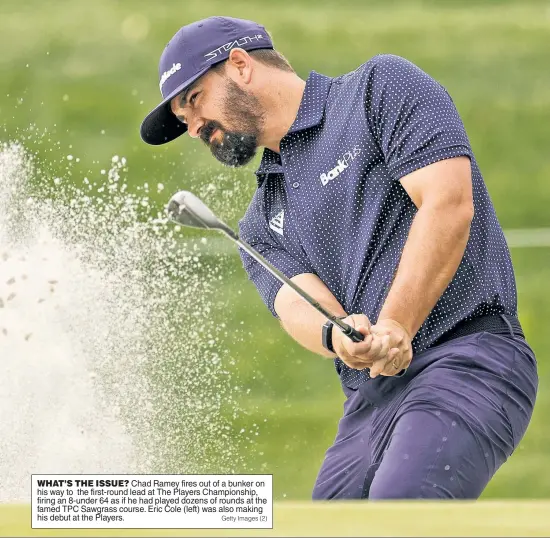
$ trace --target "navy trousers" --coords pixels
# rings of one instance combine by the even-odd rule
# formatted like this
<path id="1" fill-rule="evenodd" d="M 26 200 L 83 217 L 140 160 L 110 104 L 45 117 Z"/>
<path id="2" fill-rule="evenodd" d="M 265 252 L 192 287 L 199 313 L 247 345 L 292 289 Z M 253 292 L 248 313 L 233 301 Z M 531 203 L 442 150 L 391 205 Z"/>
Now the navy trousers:
<path id="1" fill-rule="evenodd" d="M 380 377 L 366 382 L 355 390 L 344 387 L 347 397 L 335 441 L 327 451 L 313 490 L 313 499 L 477 499 L 491 478 L 517 447 L 526 430 L 532 415 L 538 386 L 537 366 L 534 353 L 523 338 L 482 332 L 455 339 L 415 355 L 408 371 L 402 378 Z"/>

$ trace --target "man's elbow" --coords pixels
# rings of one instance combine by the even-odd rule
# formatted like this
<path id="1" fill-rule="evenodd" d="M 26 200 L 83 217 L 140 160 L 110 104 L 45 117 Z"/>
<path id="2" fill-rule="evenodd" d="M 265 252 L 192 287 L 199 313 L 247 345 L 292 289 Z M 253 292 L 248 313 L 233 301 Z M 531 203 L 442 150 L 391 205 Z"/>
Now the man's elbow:
<path id="1" fill-rule="evenodd" d="M 457 236 L 462 237 L 467 241 L 469 235 L 472 222 L 474 218 L 475 212 L 473 203 L 465 202 L 458 205 L 454 205 L 447 208 L 446 213 L 446 224 L 450 229 L 454 229 Z"/>
<path id="2" fill-rule="evenodd" d="M 464 249 L 469 239 L 471 226 L 475 213 L 475 212 L 473 203 L 466 202 L 457 206 L 456 206 L 449 212 L 450 220 L 449 224 L 454 227 L 456 239 L 459 245 L 460 243 Z"/>
<path id="3" fill-rule="evenodd" d="M 464 195 L 465 196 L 454 196 L 435 198 L 432 200 L 428 200 L 423 204 L 423 208 L 427 211 L 438 213 L 438 218 L 442 219 L 448 223 L 453 224 L 460 228 L 463 227 L 469 229 L 475 215 L 473 197 Z"/>
<path id="4" fill-rule="evenodd" d="M 468 201 L 461 204 L 454 212 L 457 223 L 469 231 L 473 220 L 475 215 L 475 210 L 474 206 L 473 201 Z"/>
<path id="5" fill-rule="evenodd" d="M 427 202 L 419 209 L 431 215 L 430 220 L 437 226 L 442 227 L 447 230 L 448 239 L 457 245 L 461 244 L 465 249 L 470 233 L 471 225 L 475 215 L 475 211 L 473 201 L 465 199 L 459 200 L 456 199 L 444 201 L 440 199 L 433 203 Z"/>

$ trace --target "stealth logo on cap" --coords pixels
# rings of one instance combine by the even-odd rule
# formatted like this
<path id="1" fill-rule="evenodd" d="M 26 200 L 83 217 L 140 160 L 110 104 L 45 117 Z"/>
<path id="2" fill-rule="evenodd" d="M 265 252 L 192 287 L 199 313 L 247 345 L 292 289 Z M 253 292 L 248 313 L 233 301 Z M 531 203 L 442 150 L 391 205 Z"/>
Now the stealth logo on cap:
<path id="1" fill-rule="evenodd" d="M 247 36 L 227 43 L 208 53 L 204 55 L 207 61 L 215 59 L 218 55 L 235 47 L 239 47 L 244 45 L 250 42 L 259 40 L 264 39 L 264 35 L 259 34 L 251 36 Z"/>
<path id="2" fill-rule="evenodd" d="M 171 68 L 163 73 L 160 80 L 159 86 L 160 90 L 164 84 L 168 78 L 169 78 L 174 74 L 181 69 L 181 63 L 177 62 L 179 63 L 174 63 Z"/>

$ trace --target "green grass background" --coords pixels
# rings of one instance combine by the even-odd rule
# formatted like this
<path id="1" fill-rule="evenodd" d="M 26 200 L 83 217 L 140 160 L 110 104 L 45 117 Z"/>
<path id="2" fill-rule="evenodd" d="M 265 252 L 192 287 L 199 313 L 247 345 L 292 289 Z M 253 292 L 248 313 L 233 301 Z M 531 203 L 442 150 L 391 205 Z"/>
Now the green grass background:
<path id="1" fill-rule="evenodd" d="M 72 178 L 77 184 L 89 169 L 98 174 L 114 154 L 127 157 L 132 185 L 164 183 L 164 193 L 152 196 L 161 207 L 172 192 L 181 189 L 196 191 L 222 177 L 232 188 L 232 201 L 204 198 L 228 224 L 235 226 L 256 187 L 253 171 L 257 161 L 244 170 L 230 171 L 216 164 L 205 147 L 186 138 L 156 149 L 141 143 L 138 130 L 142 118 L 158 101 L 157 62 L 164 45 L 180 26 L 200 18 L 220 14 L 254 19 L 267 26 L 276 44 L 304 79 L 312 69 L 334 76 L 351 70 L 378 53 L 399 54 L 416 63 L 446 86 L 459 109 L 503 228 L 550 226 L 550 153 L 548 149 L 550 117 L 550 5 L 547 1 L 525 0 L 455 0 L 393 1 L 339 0 L 218 1 L 72 0 L 1 0 L 0 5 L 0 121 L 0 140 L 22 139 L 51 174 L 66 174 L 68 153 L 81 158 L 72 168 Z M 278 327 L 241 269 L 239 257 L 233 254 L 225 262 L 231 271 L 220 291 L 229 310 L 216 312 L 239 337 L 227 343 L 248 394 L 241 401 L 249 413 L 240 417 L 244 429 L 261 423 L 260 434 L 248 455 L 249 472 L 273 473 L 276 499 L 307 499 L 324 453 L 334 437 L 343 399 L 332 364 L 300 348 Z M 550 491 L 550 437 L 547 417 L 550 410 L 550 249 L 517 249 L 512 252 L 518 283 L 520 317 L 539 362 L 541 380 L 538 403 L 530 429 L 516 452 L 484 492 L 484 497 L 546 497 Z M 27 135 L 30 123 L 50 134 L 45 139 Z"/>
<path id="2" fill-rule="evenodd" d="M 487 501 L 480 502 L 458 501 L 443 502 L 417 501 L 408 502 L 390 501 L 367 504 L 361 501 L 331 502 L 275 502 L 273 508 L 273 529 L 248 530 L 168 529 L 130 529 L 126 530 L 110 529 L 31 529 L 31 511 L 28 505 L 0 505 L 0 536 L 55 536 L 59 537 L 92 536 L 124 536 L 128 537 L 163 536 L 225 537 L 318 536 L 431 536 L 435 537 L 450 536 L 548 536 L 550 529 L 548 517 L 549 502 L 537 500 L 525 501 Z"/>

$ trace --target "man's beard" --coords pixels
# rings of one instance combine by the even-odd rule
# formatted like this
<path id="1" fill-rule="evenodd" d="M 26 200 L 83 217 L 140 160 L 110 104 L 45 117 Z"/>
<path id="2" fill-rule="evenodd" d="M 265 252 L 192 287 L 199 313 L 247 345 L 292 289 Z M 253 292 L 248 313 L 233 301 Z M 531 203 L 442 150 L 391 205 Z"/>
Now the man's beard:
<path id="1" fill-rule="evenodd" d="M 229 110 L 238 111 L 239 116 L 237 120 L 233 122 L 234 130 L 225 129 L 219 121 L 209 121 L 200 129 L 200 138 L 209 146 L 214 157 L 226 166 L 237 167 L 246 165 L 256 154 L 261 127 L 263 120 L 260 103 L 256 97 L 244 91 L 233 80 L 228 79 L 226 95 L 223 99 L 223 107 L 226 117 Z M 221 141 L 215 140 L 210 141 L 212 134 L 218 129 L 222 135 Z"/>

